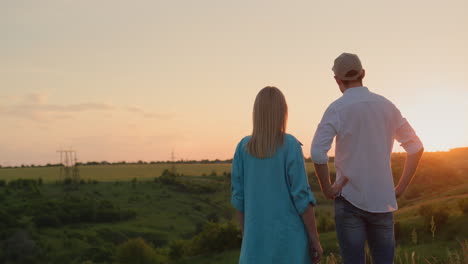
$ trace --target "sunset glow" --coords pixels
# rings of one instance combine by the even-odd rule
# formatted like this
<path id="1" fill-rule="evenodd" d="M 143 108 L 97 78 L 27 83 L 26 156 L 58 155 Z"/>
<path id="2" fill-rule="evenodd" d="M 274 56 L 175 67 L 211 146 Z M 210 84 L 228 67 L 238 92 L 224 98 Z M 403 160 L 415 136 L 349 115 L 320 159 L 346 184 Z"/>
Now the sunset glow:
<path id="1" fill-rule="evenodd" d="M 177 159 L 230 159 L 236 143 L 251 131 L 251 112 L 255 95 L 265 85 L 275 85 L 283 91 L 289 106 L 288 132 L 296 136 L 304 145 L 304 155 L 309 157 L 309 147 L 316 127 L 326 107 L 341 95 L 333 79 L 331 68 L 334 58 L 343 51 L 354 52 L 360 56 L 367 74 L 364 83 L 370 90 L 383 95 L 396 104 L 415 129 L 428 151 L 443 151 L 468 145 L 468 62 L 467 1 L 394 1 L 383 4 L 368 0 L 359 4 L 344 2 L 338 10 L 331 2 L 298 1 L 293 3 L 284 1 L 143 1 L 138 4 L 128 1 L 47 1 L 3 1 L 0 5 L 0 31 L 4 39 L 0 42 L 0 115 L 2 122 L 0 137 L 0 165 L 58 163 L 57 149 L 64 147 L 76 148 L 80 161 L 169 160 L 174 149 Z M 403 150 L 395 144 L 395 151 Z"/>

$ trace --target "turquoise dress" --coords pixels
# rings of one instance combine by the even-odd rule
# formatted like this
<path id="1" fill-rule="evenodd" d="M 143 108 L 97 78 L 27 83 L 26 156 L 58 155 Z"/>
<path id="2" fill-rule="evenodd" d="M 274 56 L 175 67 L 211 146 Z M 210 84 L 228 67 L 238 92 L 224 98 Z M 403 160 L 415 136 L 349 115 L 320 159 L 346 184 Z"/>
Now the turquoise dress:
<path id="1" fill-rule="evenodd" d="M 246 145 L 250 137 L 244 137 L 237 146 L 232 165 L 232 193 L 231 202 L 238 211 L 244 212 L 244 235 L 242 243 L 239 264 L 246 264 L 310 264 L 308 236 L 301 216 L 311 202 L 315 206 L 316 201 L 310 189 L 304 164 L 304 159 L 300 142 L 293 135 L 286 134 L 284 144 L 278 148 L 273 158 L 259 159 L 252 156 L 246 151 Z"/>

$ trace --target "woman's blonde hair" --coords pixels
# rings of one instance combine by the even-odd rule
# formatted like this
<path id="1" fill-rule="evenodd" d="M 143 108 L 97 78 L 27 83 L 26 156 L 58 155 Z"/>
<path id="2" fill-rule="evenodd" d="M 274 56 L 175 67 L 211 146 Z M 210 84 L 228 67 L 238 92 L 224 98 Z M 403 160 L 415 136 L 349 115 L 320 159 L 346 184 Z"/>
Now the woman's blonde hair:
<path id="1" fill-rule="evenodd" d="M 250 139 L 247 144 L 247 149 L 248 153 L 257 158 L 266 158 L 271 157 L 275 154 L 277 147 L 281 146 L 284 142 L 288 113 L 288 107 L 284 96 L 278 88 L 270 86 L 267 86 L 260 91 L 256 97 L 253 110 L 253 131 Z"/>

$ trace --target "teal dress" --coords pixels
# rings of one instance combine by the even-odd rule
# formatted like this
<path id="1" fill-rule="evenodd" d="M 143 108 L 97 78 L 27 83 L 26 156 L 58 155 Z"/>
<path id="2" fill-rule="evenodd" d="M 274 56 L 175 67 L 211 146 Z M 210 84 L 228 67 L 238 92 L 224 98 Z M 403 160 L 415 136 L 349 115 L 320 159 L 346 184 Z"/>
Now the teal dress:
<path id="1" fill-rule="evenodd" d="M 250 137 L 246 137 L 238 144 L 232 164 L 232 193 L 231 202 L 237 210 L 244 213 L 244 235 L 242 243 L 239 264 L 246 264 L 303 264 L 310 264 L 308 236 L 301 216 L 311 202 L 315 206 L 316 201 L 310 189 L 304 164 L 304 159 L 300 142 L 293 135 L 286 134 L 284 144 L 278 148 L 273 158 L 259 159 L 250 155 L 246 150 L 246 145 Z"/>

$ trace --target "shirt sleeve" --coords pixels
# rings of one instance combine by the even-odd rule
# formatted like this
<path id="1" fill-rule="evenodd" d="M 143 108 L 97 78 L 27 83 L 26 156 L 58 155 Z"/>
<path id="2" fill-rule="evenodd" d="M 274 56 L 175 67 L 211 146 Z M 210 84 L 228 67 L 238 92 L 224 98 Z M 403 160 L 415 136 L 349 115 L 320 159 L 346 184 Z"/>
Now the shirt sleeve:
<path id="1" fill-rule="evenodd" d="M 321 121 L 318 126 L 312 142 L 311 149 L 311 158 L 314 163 L 319 164 L 326 164 L 328 161 L 328 156 L 327 154 L 331 147 L 334 138 L 337 134 L 339 129 L 339 120 L 338 115 L 335 110 L 330 106 L 325 112 L 323 116 Z"/>
<path id="2" fill-rule="evenodd" d="M 240 212 L 244 212 L 244 181 L 243 162 L 241 153 L 242 151 L 241 143 L 239 143 L 236 149 L 232 164 L 231 175 L 231 202 L 234 207 Z"/>
<path id="3" fill-rule="evenodd" d="M 408 154 L 412 154 L 416 153 L 422 149 L 423 145 L 421 141 L 417 135 L 416 134 L 414 130 L 405 118 L 403 118 L 402 125 L 396 129 L 395 138 L 405 150 Z"/>
<path id="4" fill-rule="evenodd" d="M 397 124 L 395 132 L 395 138 L 405 150 L 408 154 L 412 154 L 416 153 L 422 149 L 423 145 L 421 141 L 407 120 L 403 117 L 397 108 Z"/>
<path id="5" fill-rule="evenodd" d="M 310 203 L 316 206 L 316 201 L 314 196 L 310 188 L 308 180 L 304 163 L 304 158 L 300 144 L 296 140 L 296 143 L 292 149 L 288 154 L 287 163 L 287 175 L 289 180 L 290 190 L 293 202 L 296 209 L 301 216 L 305 211 Z"/>

